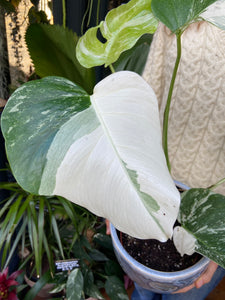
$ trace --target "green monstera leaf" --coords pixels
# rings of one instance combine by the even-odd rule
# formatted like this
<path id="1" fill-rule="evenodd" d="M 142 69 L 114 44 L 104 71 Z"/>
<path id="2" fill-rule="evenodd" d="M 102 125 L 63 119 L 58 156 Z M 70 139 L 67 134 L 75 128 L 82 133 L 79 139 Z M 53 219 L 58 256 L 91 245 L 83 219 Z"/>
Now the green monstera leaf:
<path id="1" fill-rule="evenodd" d="M 187 244 L 187 248 L 189 248 L 190 241 L 194 241 L 192 249 L 216 262 L 225 268 L 225 196 L 215 193 L 208 189 L 191 189 L 183 193 L 181 203 L 179 215 L 179 220 L 184 230 L 178 228 L 178 235 L 174 235 L 175 243 L 181 243 L 183 234 L 189 233 L 190 240 L 186 239 Z"/>
<path id="2" fill-rule="evenodd" d="M 178 33 L 184 31 L 187 26 L 191 23 L 195 21 L 199 20 L 199 15 L 210 5 L 217 0 L 201 0 L 203 1 L 195 0 L 153 0 L 151 5 L 153 14 L 173 32 L 177 34 Z"/>
<path id="3" fill-rule="evenodd" d="M 65 79 L 57 77 L 47 77 L 37 81 L 30 82 L 17 89 L 8 102 L 2 116 L 2 128 L 6 142 L 7 154 L 14 174 L 19 184 L 32 193 L 47 195 L 60 195 L 78 204 L 87 208 L 95 214 L 108 218 L 118 229 L 140 238 L 156 238 L 162 241 L 167 240 L 172 234 L 172 228 L 177 216 L 179 208 L 180 196 L 168 171 L 161 142 L 161 133 L 157 99 L 151 87 L 137 74 L 129 71 L 122 71 L 109 76 L 95 86 L 93 95 L 89 96 L 85 91 L 73 83 Z"/>
<path id="4" fill-rule="evenodd" d="M 99 65 L 103 65 L 108 66 L 117 60 L 122 52 L 133 47 L 139 38 L 146 33 L 154 33 L 157 28 L 158 22 L 151 12 L 151 0 L 132 0 L 131 1 L 112 10 L 107 14 L 106 19 L 97 26 L 89 29 L 79 41 L 76 50 L 78 61 L 84 66 L 88 68 Z M 97 36 L 99 30 L 106 41 L 100 41 Z"/>

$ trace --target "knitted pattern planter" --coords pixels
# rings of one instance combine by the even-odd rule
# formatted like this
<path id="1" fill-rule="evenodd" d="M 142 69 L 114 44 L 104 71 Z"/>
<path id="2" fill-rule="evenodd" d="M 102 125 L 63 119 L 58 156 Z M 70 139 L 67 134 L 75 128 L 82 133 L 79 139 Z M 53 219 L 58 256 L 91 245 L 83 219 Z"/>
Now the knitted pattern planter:
<path id="1" fill-rule="evenodd" d="M 224 177 L 225 159 L 225 138 L 224 134 L 225 128 L 225 57 L 224 53 L 225 39 L 225 32 L 210 24 L 205 22 L 191 24 L 183 34 L 182 39 L 182 55 L 174 90 L 171 106 L 170 115 L 168 137 L 169 152 L 172 169 L 172 174 L 174 179 L 184 182 L 189 186 L 194 187 L 207 187 Z M 175 59 L 176 59 L 176 37 L 162 23 L 154 37 L 148 59 L 143 75 L 144 79 L 150 83 L 156 94 L 160 107 L 160 116 L 162 122 L 163 114 Z M 221 193 L 225 193 L 225 186 L 223 184 L 216 190 Z"/>

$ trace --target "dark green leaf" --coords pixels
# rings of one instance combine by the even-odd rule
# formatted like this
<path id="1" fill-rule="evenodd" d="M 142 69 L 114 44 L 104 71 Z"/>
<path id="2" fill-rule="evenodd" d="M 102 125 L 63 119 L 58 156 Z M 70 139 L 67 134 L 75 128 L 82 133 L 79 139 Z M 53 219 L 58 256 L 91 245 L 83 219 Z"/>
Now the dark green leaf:
<path id="1" fill-rule="evenodd" d="M 5 265 L 6 267 L 9 263 L 13 255 L 14 255 L 18 245 L 20 241 L 20 239 L 22 235 L 26 228 L 27 224 L 27 219 L 26 217 L 23 218 L 23 222 L 21 223 L 15 239 L 12 244 L 11 238 L 9 242 L 10 250 L 8 253 L 8 249 L 7 244 L 6 242 L 3 249 L 7 251 L 3 251 L 3 253 L 6 252 L 7 254 L 7 256 L 5 258 L 7 258 L 6 263 L 5 261 Z M 3 265 L 4 262 L 4 254 L 3 256 L 2 254 L 1 261 Z"/>
<path id="2" fill-rule="evenodd" d="M 88 240 L 84 235 L 81 235 L 80 237 L 80 241 L 81 245 L 89 250 L 93 249 L 92 248 L 91 245 Z"/>
<path id="3" fill-rule="evenodd" d="M 181 32 L 191 23 L 198 20 L 199 15 L 212 3 L 216 2 L 216 0 L 201 0 L 203 1 L 197 0 L 152 0 L 151 9 L 152 7 L 153 14 L 173 32 L 176 33 Z"/>
<path id="4" fill-rule="evenodd" d="M 63 206 L 64 210 L 73 223 L 73 224 L 77 230 L 78 227 L 78 222 L 79 216 L 76 212 L 74 208 L 73 203 L 72 203 L 69 201 L 61 197 L 58 197 L 58 198 L 60 202 Z"/>
<path id="5" fill-rule="evenodd" d="M 83 259 L 86 260 L 90 262 L 92 262 L 92 259 L 91 258 L 87 253 L 82 244 L 80 240 L 77 240 L 73 247 L 74 256 L 75 258 L 83 260 Z"/>
<path id="6" fill-rule="evenodd" d="M 14 222 L 16 218 L 17 210 L 23 198 L 22 196 L 18 196 L 15 201 L 16 202 L 12 202 L 14 199 L 14 197 L 9 199 L 9 203 L 6 203 L 6 207 L 2 209 L 4 211 L 9 208 L 9 210 L 5 216 L 1 224 L 0 229 L 0 237 L 1 235 L 0 244 L 0 248 L 1 248 L 5 240 L 8 236 L 9 234 L 11 235 L 15 229 L 16 227 Z M 10 208 L 8 205 L 10 202 Z"/>
<path id="7" fill-rule="evenodd" d="M 105 271 L 106 275 L 110 276 L 115 275 L 120 278 L 122 278 L 123 272 L 118 262 L 116 261 L 110 260 L 106 262 L 104 266 L 105 267 Z"/>
<path id="8" fill-rule="evenodd" d="M 152 39 L 152 35 L 148 34 L 146 34 L 140 38 L 136 44 L 133 48 L 122 53 L 118 60 L 113 64 L 115 71 L 118 71 L 127 70 L 135 72 L 141 75 L 144 69 L 149 52 L 151 41 Z"/>
<path id="9" fill-rule="evenodd" d="M 105 254 L 96 249 L 93 249 L 89 254 L 91 258 L 95 261 L 107 261 L 108 259 L 105 255 Z"/>
<path id="10" fill-rule="evenodd" d="M 126 291 L 124 286 L 124 282 L 119 279 L 118 277 L 114 276 L 109 276 L 107 280 L 105 286 L 106 293 L 107 293 L 110 298 L 110 300 L 129 300 L 129 298 Z"/>
<path id="11" fill-rule="evenodd" d="M 28 14 L 29 22 L 30 24 L 37 23 L 47 23 L 48 25 L 49 21 L 48 18 L 46 14 L 43 10 L 39 11 L 36 7 L 32 6 L 29 10 Z"/>
<path id="12" fill-rule="evenodd" d="M 84 290 L 85 294 L 89 296 L 89 297 L 93 297 L 99 299 L 104 299 L 98 288 L 94 283 L 94 277 L 93 272 L 87 269 L 87 272 L 85 272 L 84 279 Z"/>
<path id="13" fill-rule="evenodd" d="M 57 244 L 61 254 L 62 258 L 65 259 L 64 254 L 61 238 L 59 231 L 58 225 L 55 217 L 53 216 L 55 215 L 52 215 L 51 224 L 53 228 L 55 239 L 56 237 Z"/>
<path id="14" fill-rule="evenodd" d="M 86 294 L 90 297 L 97 298 L 95 299 L 101 300 L 99 299 L 104 299 L 104 298 L 98 288 L 95 284 L 90 284 L 85 291 L 85 295 Z"/>
<path id="15" fill-rule="evenodd" d="M 34 216 L 30 216 L 30 220 L 29 220 L 31 228 L 31 230 L 30 235 L 32 239 L 32 243 L 33 245 L 32 249 L 34 252 L 35 266 L 37 274 L 37 275 L 41 275 L 42 271 L 42 253 L 39 252 L 39 243 L 43 241 L 39 241 L 38 236 L 38 228 L 36 223 L 35 225 L 35 218 L 32 217 Z"/>
<path id="16" fill-rule="evenodd" d="M 1 219 L 4 214 L 5 216 L 5 212 L 8 211 L 9 207 L 10 207 L 12 202 L 14 201 L 17 196 L 18 195 L 13 195 L 7 200 L 8 201 L 3 204 L 5 205 L 1 207 L 0 213 L 0 217 Z M 2 229 L 2 226 L 1 227 Z"/>
<path id="17" fill-rule="evenodd" d="M 98 233 L 94 235 L 94 237 L 93 241 L 99 245 L 105 248 L 113 251 L 113 249 L 111 237 L 105 234 L 99 233 Z"/>
<path id="18" fill-rule="evenodd" d="M 46 234 L 44 234 L 43 239 L 43 243 L 45 252 L 47 256 L 49 267 L 50 271 L 54 272 L 53 271 L 54 262 L 53 258 L 53 254 L 50 248 L 51 245 L 49 245 L 49 241 L 47 239 Z"/>
<path id="19" fill-rule="evenodd" d="M 38 238 L 39 242 L 38 247 L 38 252 L 42 254 L 43 243 L 44 229 L 44 207 L 45 209 L 44 202 L 44 198 L 42 197 L 41 196 L 39 204 L 38 219 Z"/>
<path id="20" fill-rule="evenodd" d="M 75 50 L 78 39 L 75 33 L 59 25 L 37 24 L 31 24 L 26 33 L 26 41 L 30 55 L 34 63 L 36 72 L 40 77 L 51 76 L 61 76 L 70 80 L 83 87 L 88 93 L 92 93 L 95 82 L 94 70 L 85 68 L 80 65 L 76 58 Z"/>
<path id="21" fill-rule="evenodd" d="M 74 269 L 70 274 L 67 281 L 66 288 L 66 292 L 67 300 L 80 300 L 82 299 L 83 289 L 83 277 L 82 273 L 80 269 Z"/>
<path id="22" fill-rule="evenodd" d="M 16 288 L 17 294 L 21 292 L 27 288 L 27 284 L 21 284 L 23 283 L 19 284 Z M 18 278 L 16 281 L 18 282 Z"/>
<path id="23" fill-rule="evenodd" d="M 11 13 L 16 11 L 15 8 L 10 1 L 4 0 L 0 0 L 0 6 L 6 10 L 6 13 Z"/>
<path id="24" fill-rule="evenodd" d="M 197 239 L 196 251 L 218 263 L 223 267 L 225 267 L 225 205 L 225 196 L 218 194 L 214 193 L 208 189 L 191 189 L 183 193 L 180 209 L 180 213 L 179 220 L 182 226 L 189 232 Z"/>

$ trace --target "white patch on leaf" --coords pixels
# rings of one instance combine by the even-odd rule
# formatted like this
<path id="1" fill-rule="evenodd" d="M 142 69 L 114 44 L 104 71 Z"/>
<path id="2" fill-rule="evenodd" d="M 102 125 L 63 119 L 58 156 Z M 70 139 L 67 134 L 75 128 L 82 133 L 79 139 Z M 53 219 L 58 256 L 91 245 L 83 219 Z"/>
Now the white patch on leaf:
<path id="1" fill-rule="evenodd" d="M 63 196 L 76 203 L 87 208 L 94 213 L 100 216 L 107 218 L 115 224 L 118 229 L 140 238 L 144 238 L 147 232 L 156 238 L 162 234 L 161 230 L 151 217 L 138 197 L 137 193 L 124 173 L 124 170 L 114 153 L 112 148 L 100 127 L 89 135 L 78 140 L 71 146 L 57 172 L 56 183 L 54 193 Z"/>
<path id="2" fill-rule="evenodd" d="M 195 237 L 188 232 L 182 227 L 178 226 L 177 225 L 174 229 L 173 237 L 173 241 L 176 248 L 181 255 L 182 257 L 184 254 L 191 255 L 195 252 L 196 241 Z"/>

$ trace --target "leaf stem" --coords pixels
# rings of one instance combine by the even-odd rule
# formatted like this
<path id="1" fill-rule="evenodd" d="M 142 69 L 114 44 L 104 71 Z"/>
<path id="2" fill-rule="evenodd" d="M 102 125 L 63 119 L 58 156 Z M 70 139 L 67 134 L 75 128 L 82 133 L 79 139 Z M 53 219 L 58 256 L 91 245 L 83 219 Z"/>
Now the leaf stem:
<path id="1" fill-rule="evenodd" d="M 102 1 L 98 0 L 97 5 L 97 10 L 96 23 L 96 27 L 99 23 L 99 19 L 100 9 L 100 2 Z"/>
<path id="2" fill-rule="evenodd" d="M 65 30 L 66 26 L 66 1 L 64 0 L 62 0 L 62 5 L 63 19 L 63 27 Z"/>
<path id="3" fill-rule="evenodd" d="M 115 70 L 112 64 L 110 64 L 109 67 L 112 73 L 115 73 Z"/>
<path id="4" fill-rule="evenodd" d="M 171 80 L 165 109 L 164 113 L 163 124 L 163 132 L 162 139 L 163 147 L 166 159 L 167 164 L 169 171 L 171 171 L 171 167 L 169 159 L 168 148 L 168 128 L 169 114 L 172 97 L 175 81 L 181 57 L 181 37 L 182 33 L 181 32 L 176 35 L 177 39 L 177 57 L 175 63 L 173 72 Z"/>
<path id="5" fill-rule="evenodd" d="M 214 184 L 208 187 L 208 189 L 212 190 L 219 186 L 220 185 L 225 182 L 225 178 L 224 178 L 220 180 Z"/>
<path id="6" fill-rule="evenodd" d="M 87 26 L 91 25 L 90 24 L 91 18 L 93 7 L 93 0 L 90 0 L 90 4 L 88 17 Z"/>

